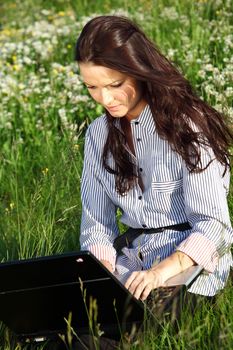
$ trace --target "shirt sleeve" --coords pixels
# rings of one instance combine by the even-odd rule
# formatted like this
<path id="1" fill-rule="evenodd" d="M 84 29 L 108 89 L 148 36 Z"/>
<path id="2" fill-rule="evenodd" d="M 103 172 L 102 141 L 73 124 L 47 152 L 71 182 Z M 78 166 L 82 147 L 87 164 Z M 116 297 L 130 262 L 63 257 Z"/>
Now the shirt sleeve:
<path id="1" fill-rule="evenodd" d="M 113 242 L 118 234 L 118 227 L 116 221 L 116 207 L 107 194 L 102 183 L 101 175 L 102 163 L 102 155 L 98 146 L 98 141 L 95 137 L 91 135 L 89 128 L 86 134 L 84 156 L 84 164 L 81 183 L 82 214 L 80 240 L 81 249 L 90 251 L 100 260 L 105 260 L 109 261 L 115 270 L 116 251 L 113 247 Z"/>
<path id="2" fill-rule="evenodd" d="M 203 168 L 211 161 L 210 165 L 202 172 L 198 173 L 190 173 L 185 164 L 183 167 L 183 186 L 185 206 L 186 213 L 188 220 L 192 227 L 191 233 L 176 249 L 182 251 L 193 259 L 197 264 L 202 266 L 208 272 L 213 273 L 218 263 L 219 257 L 223 255 L 230 250 L 233 239 L 232 230 L 230 223 L 227 201 L 227 196 L 229 184 L 229 171 L 223 178 L 224 168 L 215 158 L 212 149 L 202 147 L 201 152 L 201 163 Z"/>

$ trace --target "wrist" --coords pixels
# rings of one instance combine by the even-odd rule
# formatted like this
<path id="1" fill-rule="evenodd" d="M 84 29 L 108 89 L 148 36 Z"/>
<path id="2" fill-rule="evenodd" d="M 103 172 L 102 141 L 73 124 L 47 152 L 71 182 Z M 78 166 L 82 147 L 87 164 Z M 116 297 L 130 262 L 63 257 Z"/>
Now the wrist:
<path id="1" fill-rule="evenodd" d="M 170 278 L 182 272 L 189 267 L 195 264 L 195 263 L 190 257 L 185 254 L 181 252 L 177 251 L 170 256 L 158 263 L 153 266 L 152 266 L 151 270 L 154 271 L 162 276 L 163 283 Z"/>
<path id="2" fill-rule="evenodd" d="M 155 278 L 157 286 L 155 287 L 159 286 L 163 286 L 165 282 L 165 281 L 163 274 L 158 270 L 160 269 L 151 268 L 150 270 L 153 274 Z"/>

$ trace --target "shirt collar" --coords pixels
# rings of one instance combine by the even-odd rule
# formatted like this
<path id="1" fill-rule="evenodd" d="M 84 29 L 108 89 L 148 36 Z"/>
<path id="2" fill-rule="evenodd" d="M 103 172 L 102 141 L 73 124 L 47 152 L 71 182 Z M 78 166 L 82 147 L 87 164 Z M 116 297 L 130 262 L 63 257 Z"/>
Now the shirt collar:
<path id="1" fill-rule="evenodd" d="M 133 119 L 131 120 L 131 124 L 138 124 L 142 126 L 144 128 L 151 134 L 155 133 L 156 130 L 155 123 L 151 110 L 149 105 L 147 104 L 140 114 L 138 118 L 137 119 Z"/>
<path id="2" fill-rule="evenodd" d="M 139 117 L 130 121 L 131 124 L 138 124 L 147 130 L 150 134 L 154 134 L 156 130 L 154 119 L 149 105 L 147 104 L 142 111 L 139 116 Z M 120 118 L 116 118 L 115 125 L 118 129 L 122 130 L 121 127 Z"/>

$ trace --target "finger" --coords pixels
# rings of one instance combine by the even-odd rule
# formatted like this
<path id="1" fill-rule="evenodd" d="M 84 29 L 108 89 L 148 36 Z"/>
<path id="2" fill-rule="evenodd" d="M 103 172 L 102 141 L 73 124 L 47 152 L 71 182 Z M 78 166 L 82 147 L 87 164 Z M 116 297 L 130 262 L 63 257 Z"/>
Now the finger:
<path id="1" fill-rule="evenodd" d="M 152 290 L 153 289 L 151 284 L 150 284 L 146 286 L 142 292 L 140 296 L 140 298 L 142 301 L 146 300 L 148 296 Z"/>
<path id="2" fill-rule="evenodd" d="M 145 288 L 146 287 L 144 282 L 143 281 L 137 285 L 133 293 L 132 293 L 136 299 L 139 299 L 141 296 Z"/>
<path id="3" fill-rule="evenodd" d="M 148 273 L 142 272 L 134 279 L 129 287 L 130 292 L 135 296 L 135 298 L 139 299 L 143 291 L 147 285 L 147 284 L 151 283 L 149 279 L 148 278 Z"/>
<path id="4" fill-rule="evenodd" d="M 140 294 L 146 283 L 145 276 L 145 274 L 141 272 L 134 278 L 134 279 L 131 283 L 129 287 L 129 291 L 136 297 L 139 298 Z"/>
<path id="5" fill-rule="evenodd" d="M 134 271 L 136 272 L 133 272 L 127 280 L 125 284 L 125 286 L 128 290 L 129 288 L 135 279 L 135 277 L 136 279 L 139 273 L 139 271 Z"/>
<path id="6" fill-rule="evenodd" d="M 145 274 L 144 276 L 143 274 L 143 279 L 139 282 L 133 294 L 137 299 L 141 298 L 139 299 L 145 300 L 148 296 L 150 293 L 153 288 L 154 290 L 154 283 L 153 279 L 150 278 L 152 277 L 148 275 L 150 274 Z"/>

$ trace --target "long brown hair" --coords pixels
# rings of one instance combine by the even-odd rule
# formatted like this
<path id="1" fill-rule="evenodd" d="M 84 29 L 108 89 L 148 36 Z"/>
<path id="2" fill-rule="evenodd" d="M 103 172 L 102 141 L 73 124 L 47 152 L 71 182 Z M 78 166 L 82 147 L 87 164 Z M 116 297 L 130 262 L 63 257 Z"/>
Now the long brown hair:
<path id="1" fill-rule="evenodd" d="M 173 150 L 177 152 L 183 159 L 191 172 L 200 172 L 205 170 L 209 164 L 205 167 L 201 166 L 200 146 L 206 145 L 211 147 L 217 160 L 225 166 L 225 172 L 229 164 L 229 154 L 228 149 L 233 139 L 232 133 L 225 121 L 223 115 L 200 99 L 193 90 L 190 84 L 179 71 L 159 50 L 146 36 L 138 26 L 127 18 L 116 16 L 99 16 L 89 21 L 84 27 L 77 41 L 75 55 L 75 59 L 79 62 L 90 62 L 116 70 L 134 78 L 143 84 L 144 96 L 151 109 L 158 134 L 169 142 Z M 115 175 L 117 191 L 122 195 L 128 191 L 135 185 L 138 174 L 137 168 L 126 149 L 126 137 L 116 126 L 116 120 L 106 111 L 108 123 L 108 135 L 103 154 L 103 164 L 107 171 Z M 108 160 L 110 153 L 116 162 L 113 170 L 109 165 Z"/>

